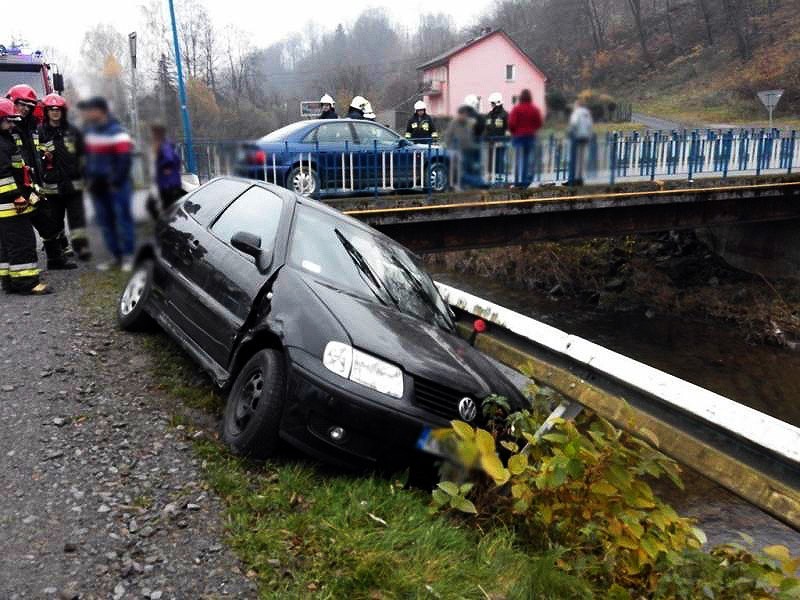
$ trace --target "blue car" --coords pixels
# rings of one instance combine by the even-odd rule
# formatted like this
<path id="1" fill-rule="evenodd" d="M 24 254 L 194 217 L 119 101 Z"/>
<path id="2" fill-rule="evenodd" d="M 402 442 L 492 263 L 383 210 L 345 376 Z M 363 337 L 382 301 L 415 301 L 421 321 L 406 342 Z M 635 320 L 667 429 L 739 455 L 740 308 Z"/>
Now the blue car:
<path id="1" fill-rule="evenodd" d="M 297 122 L 286 126 L 240 148 L 236 161 L 236 174 L 243 177 L 276 183 L 302 195 L 314 197 L 366 193 L 386 193 L 398 190 L 445 191 L 449 185 L 450 154 L 437 145 L 412 143 L 390 129 L 371 121 L 348 119 L 317 119 Z"/>

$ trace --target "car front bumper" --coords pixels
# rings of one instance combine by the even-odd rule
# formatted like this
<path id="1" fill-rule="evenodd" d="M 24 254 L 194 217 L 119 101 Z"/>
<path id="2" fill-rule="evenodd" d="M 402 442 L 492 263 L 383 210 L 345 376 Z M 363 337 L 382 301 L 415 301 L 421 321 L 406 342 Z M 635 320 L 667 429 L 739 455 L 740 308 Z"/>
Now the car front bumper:
<path id="1" fill-rule="evenodd" d="M 281 423 L 281 435 L 291 444 L 324 461 L 351 468 L 375 467 L 400 468 L 409 464 L 418 453 L 417 443 L 426 428 L 447 427 L 447 421 L 436 416 L 414 415 L 392 406 L 392 400 L 384 402 L 379 393 L 344 379 L 325 369 L 320 360 L 301 350 L 288 349 L 288 370 L 287 396 Z M 338 441 L 330 434 L 335 428 L 341 428 L 345 433 Z"/>

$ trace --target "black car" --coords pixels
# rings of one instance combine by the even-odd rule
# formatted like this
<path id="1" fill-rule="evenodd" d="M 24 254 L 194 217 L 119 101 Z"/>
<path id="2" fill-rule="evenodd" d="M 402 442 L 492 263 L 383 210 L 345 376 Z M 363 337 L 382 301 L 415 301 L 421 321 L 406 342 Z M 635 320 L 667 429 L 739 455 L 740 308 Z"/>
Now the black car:
<path id="1" fill-rule="evenodd" d="M 480 400 L 493 393 L 505 395 L 515 405 L 523 405 L 522 395 L 485 356 L 456 334 L 451 313 L 416 256 L 381 233 L 322 204 L 271 184 L 229 177 L 212 180 L 181 199 L 158 222 L 153 242 L 139 251 L 133 272 L 118 302 L 118 320 L 123 329 L 138 329 L 151 317 L 229 392 L 222 425 L 222 438 L 238 453 L 264 457 L 272 454 L 280 438 L 322 459 L 346 465 L 366 466 L 395 459 L 408 459 L 430 428 L 446 425 L 452 419 L 480 421 Z"/>

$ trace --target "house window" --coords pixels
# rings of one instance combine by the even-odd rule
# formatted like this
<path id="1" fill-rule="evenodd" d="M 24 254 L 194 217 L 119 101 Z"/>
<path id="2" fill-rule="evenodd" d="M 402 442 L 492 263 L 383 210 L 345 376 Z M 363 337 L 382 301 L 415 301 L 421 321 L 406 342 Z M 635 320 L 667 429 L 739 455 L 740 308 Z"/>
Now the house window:
<path id="1" fill-rule="evenodd" d="M 515 81 L 516 71 L 516 66 L 512 64 L 505 65 L 505 80 L 511 82 Z"/>

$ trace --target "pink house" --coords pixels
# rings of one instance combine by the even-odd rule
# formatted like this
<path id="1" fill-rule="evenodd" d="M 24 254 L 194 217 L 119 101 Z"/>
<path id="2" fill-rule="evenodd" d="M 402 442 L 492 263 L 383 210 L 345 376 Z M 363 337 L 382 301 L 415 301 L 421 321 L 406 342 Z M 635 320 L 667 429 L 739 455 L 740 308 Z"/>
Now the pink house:
<path id="1" fill-rule="evenodd" d="M 488 95 L 494 92 L 501 92 L 505 106 L 508 111 L 523 88 L 531 89 L 534 102 L 544 114 L 546 77 L 527 54 L 502 29 L 487 32 L 436 57 L 416 69 L 422 73 L 423 97 L 432 116 L 453 116 L 468 94 L 476 94 L 480 100 L 479 112 L 489 112 Z"/>

